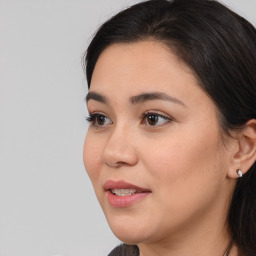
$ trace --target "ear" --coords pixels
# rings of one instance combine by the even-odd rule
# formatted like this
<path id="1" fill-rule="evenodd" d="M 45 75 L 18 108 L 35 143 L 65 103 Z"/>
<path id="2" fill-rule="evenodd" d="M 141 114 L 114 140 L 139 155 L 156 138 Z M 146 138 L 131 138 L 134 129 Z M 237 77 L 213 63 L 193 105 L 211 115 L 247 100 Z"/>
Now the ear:
<path id="1" fill-rule="evenodd" d="M 230 166 L 228 172 L 228 176 L 231 178 L 238 178 L 239 176 L 237 172 L 237 170 L 241 170 L 244 175 L 256 161 L 256 119 L 250 119 L 246 124 L 242 130 L 236 133 L 236 138 L 237 140 L 235 149 L 231 157 L 232 157 Z"/>

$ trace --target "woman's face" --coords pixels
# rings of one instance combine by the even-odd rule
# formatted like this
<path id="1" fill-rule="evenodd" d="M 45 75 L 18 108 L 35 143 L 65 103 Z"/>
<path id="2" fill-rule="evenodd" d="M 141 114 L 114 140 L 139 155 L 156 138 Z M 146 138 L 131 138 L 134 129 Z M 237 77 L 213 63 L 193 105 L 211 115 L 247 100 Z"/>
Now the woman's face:
<path id="1" fill-rule="evenodd" d="M 221 140 L 215 105 L 199 86 L 196 78 L 191 70 L 164 46 L 160 43 L 151 41 L 143 41 L 130 44 L 116 44 L 109 47 L 100 55 L 93 73 L 90 91 L 87 97 L 88 110 L 91 115 L 90 119 L 91 123 L 84 145 L 84 161 L 86 169 L 94 187 L 97 197 L 112 230 L 119 239 L 128 243 L 143 243 L 159 241 L 170 237 L 174 238 L 186 230 L 196 227 L 201 223 L 217 226 L 218 214 L 222 219 L 228 206 L 227 202 L 226 173 L 228 166 L 229 152 Z"/>

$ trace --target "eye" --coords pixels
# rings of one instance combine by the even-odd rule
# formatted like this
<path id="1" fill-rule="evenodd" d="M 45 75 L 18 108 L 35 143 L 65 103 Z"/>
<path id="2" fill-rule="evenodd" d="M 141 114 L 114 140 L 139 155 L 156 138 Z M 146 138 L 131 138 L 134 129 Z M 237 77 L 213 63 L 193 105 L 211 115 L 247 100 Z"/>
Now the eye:
<path id="1" fill-rule="evenodd" d="M 158 126 L 170 121 L 171 121 L 171 118 L 166 117 L 157 113 L 153 113 L 149 112 L 144 114 L 143 113 L 143 118 L 142 123 L 143 123 L 149 126 Z"/>
<path id="2" fill-rule="evenodd" d="M 112 121 L 106 116 L 102 114 L 98 113 L 92 113 L 94 114 L 90 114 L 88 115 L 90 116 L 85 119 L 94 126 L 97 127 L 102 127 L 107 125 L 112 124 Z"/>

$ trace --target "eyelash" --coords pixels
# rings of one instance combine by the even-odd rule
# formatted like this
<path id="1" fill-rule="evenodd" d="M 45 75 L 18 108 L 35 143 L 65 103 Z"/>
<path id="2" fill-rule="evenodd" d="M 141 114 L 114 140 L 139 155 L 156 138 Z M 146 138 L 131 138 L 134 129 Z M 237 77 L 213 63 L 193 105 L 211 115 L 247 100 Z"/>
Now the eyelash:
<path id="1" fill-rule="evenodd" d="M 159 117 L 160 118 L 165 121 L 163 123 L 169 122 L 174 120 L 173 119 L 169 117 L 164 116 L 158 113 L 152 112 L 147 112 L 145 113 L 142 115 L 142 119 L 143 123 L 147 123 L 148 126 L 152 127 L 156 126 L 160 126 L 162 124 L 158 125 L 160 124 L 156 125 L 158 124 L 149 124 L 148 120 L 146 119 L 149 118 L 151 115 L 151 117 L 153 116 L 157 117 L 157 121 L 159 121 Z"/>
<path id="2" fill-rule="evenodd" d="M 160 124 L 150 124 L 147 119 L 147 118 L 155 116 L 158 123 L 159 119 L 159 118 L 165 121 L 163 123 L 169 122 L 173 121 L 173 119 L 169 117 L 167 117 L 155 112 L 146 112 L 145 114 L 144 112 L 141 118 L 142 120 L 142 124 L 144 124 L 150 127 L 156 127 L 162 125 Z M 90 114 L 92 113 L 90 113 L 86 120 L 90 123 L 95 127 L 103 127 L 109 124 L 103 124 L 101 125 L 97 123 L 97 118 L 102 117 L 106 120 L 107 119 L 111 120 L 103 114 L 97 113 Z M 111 121 L 109 122 L 113 123 Z"/>
<path id="3" fill-rule="evenodd" d="M 86 119 L 87 121 L 93 125 L 93 126 L 98 127 L 104 126 L 105 125 L 100 125 L 96 123 L 97 119 L 97 118 L 102 117 L 105 119 L 107 118 L 109 119 L 108 117 L 103 114 L 97 113 L 92 113 L 94 114 L 89 113 L 89 115 Z"/>

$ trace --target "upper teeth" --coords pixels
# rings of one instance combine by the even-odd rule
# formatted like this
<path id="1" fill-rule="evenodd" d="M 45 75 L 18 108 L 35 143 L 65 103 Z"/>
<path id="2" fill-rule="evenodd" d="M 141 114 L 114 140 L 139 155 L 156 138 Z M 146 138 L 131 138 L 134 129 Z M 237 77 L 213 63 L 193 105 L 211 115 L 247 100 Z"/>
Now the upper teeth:
<path id="1" fill-rule="evenodd" d="M 112 193 L 118 196 L 125 196 L 135 194 L 136 190 L 134 189 L 112 189 L 112 191 L 111 189 Z"/>

